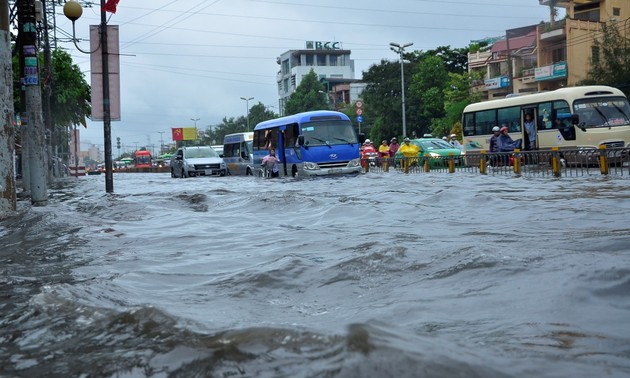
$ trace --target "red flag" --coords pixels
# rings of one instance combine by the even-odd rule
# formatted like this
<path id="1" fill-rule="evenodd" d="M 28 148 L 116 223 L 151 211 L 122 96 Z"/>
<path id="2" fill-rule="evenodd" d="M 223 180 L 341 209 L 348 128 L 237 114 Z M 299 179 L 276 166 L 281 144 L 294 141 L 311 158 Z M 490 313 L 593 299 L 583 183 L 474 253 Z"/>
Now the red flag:
<path id="1" fill-rule="evenodd" d="M 183 128 L 172 128 L 172 137 L 173 141 L 182 141 L 183 139 Z"/>
<path id="2" fill-rule="evenodd" d="M 116 13 L 116 7 L 119 1 L 120 0 L 107 0 L 102 9 L 103 11 L 107 12 Z"/>

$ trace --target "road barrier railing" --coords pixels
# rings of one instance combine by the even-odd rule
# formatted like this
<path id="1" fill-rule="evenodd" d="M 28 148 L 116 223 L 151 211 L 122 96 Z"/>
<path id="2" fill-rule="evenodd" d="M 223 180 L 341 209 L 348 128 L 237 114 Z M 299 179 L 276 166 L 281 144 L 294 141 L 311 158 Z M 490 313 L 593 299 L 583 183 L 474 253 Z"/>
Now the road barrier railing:
<path id="1" fill-rule="evenodd" d="M 489 153 L 482 150 L 459 155 L 439 156 L 435 154 L 427 154 L 423 156 L 408 158 L 381 158 L 371 159 L 365 172 L 376 173 L 396 172 L 405 173 L 427 173 L 431 172 L 450 173 L 465 172 L 490 175 L 535 176 L 546 177 L 564 177 L 601 175 L 630 176 L 630 148 L 608 148 L 601 146 L 597 148 L 561 149 L 557 148 L 543 150 L 527 151 L 516 150 L 509 153 Z"/>

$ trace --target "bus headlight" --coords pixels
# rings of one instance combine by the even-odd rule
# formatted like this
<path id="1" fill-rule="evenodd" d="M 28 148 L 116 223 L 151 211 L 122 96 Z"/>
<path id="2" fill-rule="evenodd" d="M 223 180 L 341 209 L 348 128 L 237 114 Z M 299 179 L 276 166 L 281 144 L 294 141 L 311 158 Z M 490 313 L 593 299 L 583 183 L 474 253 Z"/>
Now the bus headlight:
<path id="1" fill-rule="evenodd" d="M 358 158 L 354 159 L 353 158 L 350 162 L 349 160 L 347 167 L 352 168 L 360 166 L 360 159 Z"/>
<path id="2" fill-rule="evenodd" d="M 430 155 L 431 158 L 440 158 L 441 156 L 441 155 L 437 153 L 431 152 Z"/>
<path id="3" fill-rule="evenodd" d="M 315 163 L 311 162 L 310 162 L 304 162 L 303 164 L 303 168 L 307 170 L 317 170 L 321 168 Z"/>

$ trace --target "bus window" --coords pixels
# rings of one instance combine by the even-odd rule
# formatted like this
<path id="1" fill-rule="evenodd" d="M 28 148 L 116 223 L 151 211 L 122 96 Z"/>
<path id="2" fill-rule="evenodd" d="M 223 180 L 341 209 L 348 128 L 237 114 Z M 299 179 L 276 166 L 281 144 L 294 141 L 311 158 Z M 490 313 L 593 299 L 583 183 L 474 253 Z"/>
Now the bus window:
<path id="1" fill-rule="evenodd" d="M 552 106 L 551 102 L 545 102 L 538 105 L 538 130 L 544 130 L 553 128 L 553 125 L 551 117 L 552 110 Z"/>
<path id="2" fill-rule="evenodd" d="M 475 135 L 474 113 L 468 113 L 464 115 L 464 120 L 463 131 L 465 136 L 468 136 Z"/>
<path id="3" fill-rule="evenodd" d="M 507 126 L 510 133 L 511 132 L 521 132 L 520 118 L 521 114 L 519 106 L 514 107 L 498 109 L 498 118 L 499 126 Z"/>
<path id="4" fill-rule="evenodd" d="M 481 135 L 490 134 L 493 127 L 498 125 L 496 114 L 496 110 L 488 110 L 484 111 L 480 111 L 475 114 L 476 121 L 475 130 L 475 135 Z"/>
<path id="5" fill-rule="evenodd" d="M 299 128 L 297 124 L 291 124 L 286 127 L 285 134 L 285 146 L 286 148 L 295 147 L 297 146 L 297 141 L 299 133 Z"/>

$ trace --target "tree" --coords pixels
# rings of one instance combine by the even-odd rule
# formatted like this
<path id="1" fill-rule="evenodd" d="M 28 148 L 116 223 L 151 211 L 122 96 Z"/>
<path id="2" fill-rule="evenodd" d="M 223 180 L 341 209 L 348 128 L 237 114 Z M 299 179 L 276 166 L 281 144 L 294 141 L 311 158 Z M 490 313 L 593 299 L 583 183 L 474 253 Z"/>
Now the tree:
<path id="1" fill-rule="evenodd" d="M 416 99 L 415 104 L 417 113 L 419 117 L 419 121 L 415 128 L 419 136 L 429 132 L 431 124 L 433 120 L 444 116 L 444 95 L 443 91 L 448 82 L 448 72 L 445 67 L 444 61 L 439 56 L 427 56 L 419 64 L 418 72 L 413 75 L 409 90 L 411 97 Z"/>
<path id="2" fill-rule="evenodd" d="M 52 93 L 52 114 L 54 122 L 57 126 L 66 127 L 82 124 L 85 125 L 86 119 L 91 113 L 91 100 L 90 87 L 87 83 L 84 75 L 77 64 L 73 64 L 71 56 L 65 50 L 57 49 L 52 52 L 52 78 L 53 82 Z"/>
<path id="3" fill-rule="evenodd" d="M 40 79 L 44 82 L 53 81 L 51 97 L 53 122 L 58 126 L 66 128 L 72 126 L 86 123 L 86 118 L 90 116 L 91 112 L 91 103 L 90 87 L 87 83 L 84 75 L 77 64 L 73 64 L 71 56 L 65 50 L 57 49 L 52 52 L 52 73 L 51 77 Z M 14 103 L 16 109 L 21 109 L 21 85 L 14 85 Z M 20 83 L 20 71 L 17 56 L 15 56 L 13 61 L 14 83 Z M 40 60 L 44 58 L 40 53 Z"/>
<path id="4" fill-rule="evenodd" d="M 480 95 L 470 91 L 473 80 L 480 79 L 481 73 L 471 74 L 466 72 L 462 74 L 449 73 L 449 78 L 447 86 L 443 89 L 444 99 L 444 116 L 438 119 L 434 119 L 431 125 L 431 132 L 434 136 L 447 135 L 454 133 L 461 136 L 461 117 L 464 109 L 468 104 L 480 101 Z"/>
<path id="5" fill-rule="evenodd" d="M 266 106 L 260 102 L 250 108 L 249 113 L 250 125 L 252 125 L 252 129 L 259 123 L 268 120 L 273 119 L 278 117 L 278 115 L 272 111 L 268 110 Z"/>
<path id="6" fill-rule="evenodd" d="M 585 85 L 597 84 L 600 85 L 607 85 L 619 88 L 627 95 L 630 95 L 630 38 L 621 35 L 618 24 L 602 24 L 602 39 L 596 39 L 593 44 L 593 55 L 591 59 L 591 66 L 586 79 L 578 84 Z"/>
<path id="7" fill-rule="evenodd" d="M 362 97 L 364 101 L 364 118 L 367 124 L 372 124 L 368 138 L 375 140 L 389 139 L 394 136 L 402 136 L 402 112 L 401 105 L 402 101 L 401 84 L 401 75 L 399 62 L 392 62 L 383 60 L 378 64 L 374 64 L 365 72 L 363 72 L 363 80 L 368 83 L 365 89 L 362 93 Z M 413 72 L 410 64 L 405 64 L 405 86 L 407 87 Z"/>
<path id="8" fill-rule="evenodd" d="M 294 114 L 302 112 L 315 110 L 328 109 L 327 99 L 325 96 L 325 87 L 318 79 L 317 75 L 312 68 L 309 73 L 303 77 L 295 92 L 289 97 L 285 107 L 285 115 Z"/>

